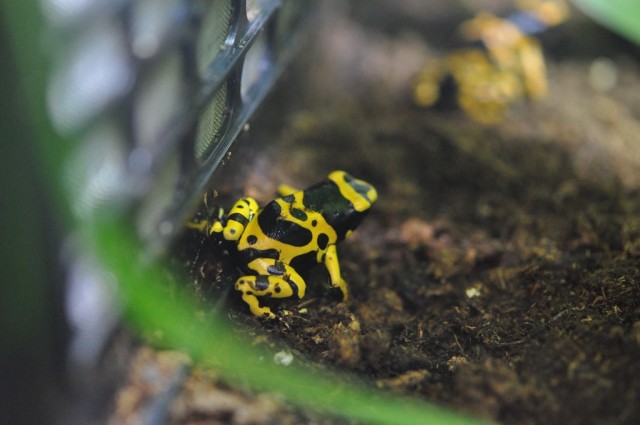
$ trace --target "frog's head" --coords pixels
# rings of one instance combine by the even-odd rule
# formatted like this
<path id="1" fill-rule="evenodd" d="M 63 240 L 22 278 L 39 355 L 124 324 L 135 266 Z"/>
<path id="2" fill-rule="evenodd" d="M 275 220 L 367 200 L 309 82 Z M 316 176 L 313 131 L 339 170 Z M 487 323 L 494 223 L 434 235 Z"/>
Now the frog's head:
<path id="1" fill-rule="evenodd" d="M 344 198 L 351 202 L 356 212 L 364 212 L 370 209 L 372 205 L 377 199 L 377 191 L 373 186 L 366 182 L 355 178 L 344 171 L 337 170 L 329 174 L 328 179 L 336 184 Z"/>
<path id="2" fill-rule="evenodd" d="M 340 213 L 336 216 L 334 214 L 332 227 L 337 231 L 339 239 L 346 237 L 357 227 L 368 212 L 373 204 L 377 199 L 377 192 L 375 188 L 367 182 L 355 178 L 343 171 L 334 171 L 328 175 L 328 180 L 336 185 L 342 198 L 348 203 L 348 207 L 340 209 Z"/>

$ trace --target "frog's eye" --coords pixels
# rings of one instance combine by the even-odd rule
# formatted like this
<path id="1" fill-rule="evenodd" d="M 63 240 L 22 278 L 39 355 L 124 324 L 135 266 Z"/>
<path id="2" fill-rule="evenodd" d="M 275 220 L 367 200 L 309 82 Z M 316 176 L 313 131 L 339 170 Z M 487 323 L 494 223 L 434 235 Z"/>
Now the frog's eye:
<path id="1" fill-rule="evenodd" d="M 355 211 L 362 212 L 368 210 L 377 199 L 377 191 L 372 185 L 362 180 L 356 179 L 344 171 L 334 171 L 329 175 L 329 179 L 337 185 L 342 195 L 353 204 Z"/>

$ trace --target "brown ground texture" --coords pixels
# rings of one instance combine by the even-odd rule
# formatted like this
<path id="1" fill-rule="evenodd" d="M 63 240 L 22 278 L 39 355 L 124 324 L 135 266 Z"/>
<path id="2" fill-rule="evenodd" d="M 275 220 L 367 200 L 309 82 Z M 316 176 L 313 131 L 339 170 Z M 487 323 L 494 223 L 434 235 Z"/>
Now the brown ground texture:
<path id="1" fill-rule="evenodd" d="M 640 412 L 640 103 L 638 49 L 609 34 L 578 13 L 548 43 L 549 96 L 540 102 L 515 104 L 503 122 L 491 129 L 472 123 L 458 111 L 419 110 L 411 105 L 407 95 L 411 76 L 424 61 L 447 52 L 419 28 L 451 32 L 445 5 L 422 14 L 412 13 L 413 2 L 405 0 L 403 13 L 378 9 L 384 20 L 357 1 L 320 23 L 318 33 L 272 93 L 216 178 L 215 203 L 228 208 L 241 194 L 255 196 L 262 205 L 272 199 L 280 182 L 304 188 L 340 168 L 377 186 L 380 198 L 359 229 L 338 247 L 343 275 L 350 285 L 351 297 L 345 304 L 328 284 L 328 275 L 321 265 L 311 270 L 305 299 L 270 302 L 281 321 L 266 321 L 253 317 L 232 286 L 239 273 L 231 261 L 199 234 L 187 233 L 177 246 L 177 261 L 188 273 L 195 296 L 217 309 L 227 309 L 230 323 L 257 343 L 275 347 L 312 367 L 328 365 L 373 381 L 380 387 L 424 398 L 498 423 L 519 424 L 635 423 Z M 128 383 L 118 396 L 112 423 L 132 423 L 143 400 L 174 385 L 167 413 L 170 424 L 343 423 L 337 419 L 297 410 L 277 398 L 220 382 L 213 370 L 183 368 L 189 362 L 179 355 L 142 348 L 136 355 Z M 617 83 L 605 91 L 590 79 L 590 71 L 600 58 L 608 57 L 617 73 Z M 152 385 L 141 370 L 157 372 Z"/>

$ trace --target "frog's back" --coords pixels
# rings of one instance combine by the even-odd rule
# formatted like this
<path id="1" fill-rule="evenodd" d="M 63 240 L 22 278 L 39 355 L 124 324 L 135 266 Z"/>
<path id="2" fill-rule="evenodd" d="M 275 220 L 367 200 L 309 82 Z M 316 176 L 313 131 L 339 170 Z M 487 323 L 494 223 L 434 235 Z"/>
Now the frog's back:
<path id="1" fill-rule="evenodd" d="M 239 254 L 244 257 L 242 262 L 249 262 L 256 258 L 274 258 L 291 265 L 296 259 L 298 263 L 312 263 L 318 261 L 317 252 L 336 240 L 335 232 L 328 226 L 320 213 L 313 211 L 304 211 L 302 203 L 286 202 L 294 197 L 302 200 L 302 191 L 293 194 L 278 198 L 267 204 L 251 222 L 247 224 L 246 229 L 239 242 L 238 247 Z"/>

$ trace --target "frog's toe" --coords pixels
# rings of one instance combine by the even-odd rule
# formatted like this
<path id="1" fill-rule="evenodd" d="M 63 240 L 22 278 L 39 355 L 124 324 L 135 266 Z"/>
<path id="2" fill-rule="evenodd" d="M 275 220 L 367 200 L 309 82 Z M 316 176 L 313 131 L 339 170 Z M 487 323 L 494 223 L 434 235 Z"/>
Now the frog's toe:
<path id="1" fill-rule="evenodd" d="M 276 316 L 269 307 L 262 307 L 257 303 L 257 299 L 253 299 L 252 297 L 243 297 L 244 301 L 248 303 L 251 311 L 255 316 L 259 317 L 274 320 Z"/>
<path id="2" fill-rule="evenodd" d="M 337 288 L 341 291 L 342 295 L 343 301 L 347 301 L 349 297 L 349 291 L 348 286 L 345 280 L 341 278 L 339 282 L 336 284 L 332 284 L 333 287 Z"/>
<path id="3" fill-rule="evenodd" d="M 262 317 L 265 318 L 272 320 L 276 319 L 277 317 L 274 313 L 269 310 L 270 311 L 263 312 Z"/>

